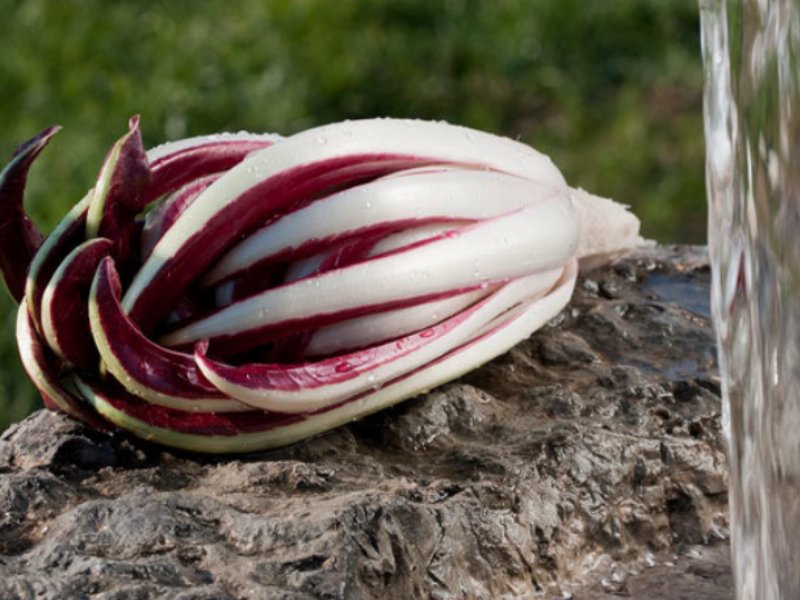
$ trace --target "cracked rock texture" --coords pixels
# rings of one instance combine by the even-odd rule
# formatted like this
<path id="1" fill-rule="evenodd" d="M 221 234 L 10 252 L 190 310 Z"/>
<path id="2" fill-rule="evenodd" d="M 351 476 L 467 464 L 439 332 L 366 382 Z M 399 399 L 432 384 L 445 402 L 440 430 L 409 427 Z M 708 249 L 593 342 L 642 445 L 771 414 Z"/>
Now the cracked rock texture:
<path id="1" fill-rule="evenodd" d="M 0 598 L 196 599 L 439 598 L 732 598 L 727 553 L 726 471 L 720 427 L 720 395 L 707 302 L 709 271 L 703 250 L 686 247 L 649 249 L 582 276 L 570 306 L 549 325 L 505 355 L 460 380 L 370 418 L 275 452 L 221 459 L 174 454 L 122 435 L 93 432 L 63 416 L 42 410 L 5 432 L 0 441 Z"/>

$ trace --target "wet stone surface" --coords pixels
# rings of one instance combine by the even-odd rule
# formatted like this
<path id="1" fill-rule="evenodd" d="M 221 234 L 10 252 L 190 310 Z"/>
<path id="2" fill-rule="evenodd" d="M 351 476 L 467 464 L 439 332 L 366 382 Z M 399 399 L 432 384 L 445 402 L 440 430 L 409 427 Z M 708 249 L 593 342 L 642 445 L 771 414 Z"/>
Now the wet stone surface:
<path id="1" fill-rule="evenodd" d="M 0 441 L 0 598 L 206 599 L 415 598 L 732 598 L 727 548 L 726 473 L 720 426 L 720 401 L 707 299 L 710 272 L 702 249 L 658 247 L 583 275 L 570 306 L 553 322 L 508 353 L 458 381 L 375 416 L 284 449 L 256 455 L 216 459 L 170 453 L 121 435 L 92 432 L 63 416 L 42 410 L 5 432 Z"/>

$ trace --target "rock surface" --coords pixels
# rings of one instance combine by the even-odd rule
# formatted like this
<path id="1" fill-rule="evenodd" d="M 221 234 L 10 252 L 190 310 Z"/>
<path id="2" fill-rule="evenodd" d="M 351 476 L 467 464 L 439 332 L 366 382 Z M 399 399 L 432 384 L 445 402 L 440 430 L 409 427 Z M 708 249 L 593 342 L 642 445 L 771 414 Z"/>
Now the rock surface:
<path id="1" fill-rule="evenodd" d="M 375 416 L 281 450 L 234 458 L 215 459 L 170 453 L 123 435 L 92 432 L 63 416 L 41 410 L 0 437 L 0 598 L 206 599 L 415 598 L 682 598 L 732 598 L 727 549 L 726 471 L 720 427 L 720 397 L 707 304 L 709 269 L 701 249 L 659 248 L 638 253 L 581 277 L 571 305 L 553 322 L 507 354 L 454 383 Z"/>

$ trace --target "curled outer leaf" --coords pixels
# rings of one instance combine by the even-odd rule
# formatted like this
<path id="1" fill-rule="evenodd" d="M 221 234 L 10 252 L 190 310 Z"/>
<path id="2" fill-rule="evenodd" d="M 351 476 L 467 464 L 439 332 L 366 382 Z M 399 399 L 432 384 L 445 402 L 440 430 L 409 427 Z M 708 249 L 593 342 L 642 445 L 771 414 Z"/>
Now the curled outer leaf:
<path id="1" fill-rule="evenodd" d="M 58 359 L 50 353 L 49 349 L 43 344 L 35 329 L 29 312 L 24 304 L 20 304 L 17 314 L 16 332 L 18 348 L 23 366 L 31 380 L 42 395 L 48 407 L 60 410 L 94 427 L 105 428 L 102 420 L 90 405 L 85 402 L 81 396 L 73 394 L 61 381 L 60 367 Z"/>
<path id="2" fill-rule="evenodd" d="M 72 208 L 45 240 L 31 262 L 25 286 L 25 300 L 36 328 L 41 331 L 41 309 L 42 297 L 49 281 L 61 263 L 69 254 L 73 250 L 85 240 L 85 232 L 86 216 L 91 199 L 90 192 Z"/>
<path id="3" fill-rule="evenodd" d="M 42 243 L 42 236 L 25 211 L 23 201 L 28 171 L 32 163 L 61 127 L 54 126 L 46 129 L 17 148 L 11 160 L 0 173 L 0 271 L 13 298 L 19 302 L 23 296 L 26 277 L 30 263 Z"/>
<path id="4" fill-rule="evenodd" d="M 248 410 L 247 406 L 234 401 L 208 382 L 195 362 L 193 356 L 163 348 L 145 337 L 122 310 L 119 301 L 121 285 L 112 259 L 108 257 L 101 262 L 96 270 L 89 300 L 89 312 L 93 339 L 105 365 L 114 376 L 139 397 L 154 404 L 190 412 L 234 412 Z"/>

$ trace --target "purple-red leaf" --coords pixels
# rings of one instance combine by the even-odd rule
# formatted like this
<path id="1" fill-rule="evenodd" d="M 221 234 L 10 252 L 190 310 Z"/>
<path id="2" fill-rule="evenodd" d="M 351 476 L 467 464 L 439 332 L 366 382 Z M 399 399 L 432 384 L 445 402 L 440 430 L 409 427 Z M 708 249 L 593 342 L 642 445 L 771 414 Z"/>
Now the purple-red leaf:
<path id="1" fill-rule="evenodd" d="M 85 240 L 86 218 L 91 195 L 89 194 L 82 199 L 61 221 L 46 239 L 34 257 L 29 269 L 25 291 L 25 298 L 35 326 L 37 330 L 41 332 L 41 301 L 45 288 L 55 271 L 69 253 Z"/>
<path id="2" fill-rule="evenodd" d="M 87 301 L 93 276 L 102 258 L 108 255 L 114 245 L 110 240 L 103 238 L 96 238 L 85 242 L 73 250 L 64 260 L 55 272 L 47 286 L 42 297 L 41 316 L 42 329 L 49 346 L 70 364 L 78 368 L 89 370 L 96 368 L 98 363 L 98 355 L 95 347 L 87 333 L 89 329 Z"/>
<path id="3" fill-rule="evenodd" d="M 86 399 L 94 402 L 98 400 L 118 411 L 119 415 L 105 413 L 102 408 L 97 406 L 105 416 L 117 424 L 138 433 L 127 420 L 132 419 L 144 425 L 164 430 L 165 437 L 169 438 L 169 432 L 205 437 L 223 436 L 228 437 L 251 433 L 264 432 L 302 421 L 306 416 L 255 411 L 224 413 L 196 412 L 184 411 L 148 403 L 129 393 L 116 382 L 110 381 L 99 381 L 82 377 L 78 381 L 81 392 L 91 397 Z M 197 439 L 199 446 L 203 439 Z"/>
<path id="4" fill-rule="evenodd" d="M 132 237 L 137 230 L 134 217 L 142 211 L 146 205 L 146 192 L 150 182 L 150 169 L 141 136 L 138 116 L 133 116 L 129 123 L 129 132 L 114 144 L 108 154 L 97 179 L 87 217 L 87 237 L 106 237 L 114 242 L 114 256 L 122 263 L 130 257 Z"/>
<path id="5" fill-rule="evenodd" d="M 25 281 L 30 263 L 41 244 L 43 237 L 24 209 L 24 192 L 28 171 L 32 163 L 49 141 L 59 130 L 60 126 L 53 126 L 46 129 L 17 148 L 11 160 L 0 174 L 0 271 L 13 298 L 18 302 L 23 298 L 25 287 Z"/>
<path id="6" fill-rule="evenodd" d="M 22 363 L 31 380 L 42 395 L 46 406 L 51 409 L 56 408 L 98 429 L 106 429 L 107 425 L 91 406 L 87 404 L 79 397 L 72 393 L 62 385 L 60 377 L 60 361 L 53 355 L 42 341 L 35 329 L 26 305 L 22 304 L 18 309 L 16 332 L 18 347 Z"/>

